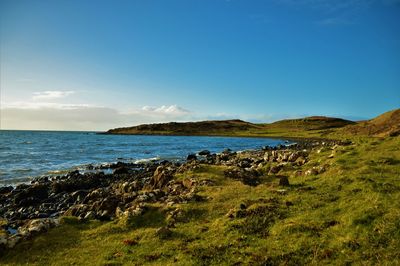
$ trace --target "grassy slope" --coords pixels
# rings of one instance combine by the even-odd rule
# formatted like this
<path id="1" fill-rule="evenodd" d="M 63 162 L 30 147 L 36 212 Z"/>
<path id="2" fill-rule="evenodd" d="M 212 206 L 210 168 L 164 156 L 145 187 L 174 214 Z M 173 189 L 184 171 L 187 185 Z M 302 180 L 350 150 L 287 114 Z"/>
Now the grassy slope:
<path id="1" fill-rule="evenodd" d="M 254 124 L 239 120 L 209 121 L 182 123 L 174 123 L 148 124 L 125 128 L 120 128 L 109 130 L 108 133 L 117 134 L 134 134 L 157 135 L 194 135 L 239 136 L 262 137 L 319 137 L 330 132 L 334 128 L 341 127 L 353 124 L 351 121 L 334 118 L 320 117 L 307 117 L 309 118 L 283 120 L 268 124 Z"/>
<path id="2" fill-rule="evenodd" d="M 352 134 L 359 134 L 379 136 L 381 137 L 390 136 L 400 135 L 400 109 L 396 109 L 391 111 L 386 112 L 373 119 L 365 121 L 360 122 L 354 125 L 351 125 L 347 127 L 343 128 L 343 131 L 348 132 Z"/>
<path id="3" fill-rule="evenodd" d="M 330 164 L 328 171 L 320 175 L 295 177 L 293 173 L 296 169 L 285 169 L 292 185 L 283 192 L 274 177 L 264 176 L 262 184 L 256 187 L 247 186 L 238 181 L 224 178 L 223 173 L 224 167 L 204 166 L 194 172 L 189 172 L 176 177 L 192 176 L 201 179 L 212 179 L 216 184 L 200 188 L 200 194 L 208 198 L 203 202 L 192 202 L 180 205 L 182 211 L 172 235 L 162 240 L 155 235 L 156 229 L 166 224 L 168 207 L 155 205 L 144 216 L 133 221 L 91 222 L 81 223 L 72 218 L 64 218 L 63 225 L 18 246 L 0 258 L 2 264 L 86 264 L 95 265 L 104 264 L 113 265 L 124 264 L 185 265 L 234 264 L 240 262 L 257 265 L 265 263 L 291 265 L 297 265 L 306 263 L 318 265 L 326 264 L 341 265 L 353 262 L 365 265 L 388 264 L 400 264 L 400 136 L 383 139 L 363 137 L 351 137 L 355 144 L 338 149 L 334 158 L 329 159 L 330 150 L 312 153 L 309 161 L 302 169 L 309 169 L 312 165 Z M 254 215 L 231 219 L 226 216 L 228 210 L 239 207 L 240 203 L 245 203 Z M 124 245 L 123 240 L 135 240 L 137 244 L 130 246 Z M 332 137 L 340 137 L 339 133 L 332 133 Z"/>

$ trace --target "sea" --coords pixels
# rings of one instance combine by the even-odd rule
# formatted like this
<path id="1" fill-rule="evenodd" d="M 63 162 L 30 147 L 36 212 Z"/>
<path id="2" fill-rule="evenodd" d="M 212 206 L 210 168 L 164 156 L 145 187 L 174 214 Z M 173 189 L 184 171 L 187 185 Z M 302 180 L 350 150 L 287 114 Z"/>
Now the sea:
<path id="1" fill-rule="evenodd" d="M 44 175 L 52 175 L 61 174 L 67 171 L 85 169 L 89 164 L 93 166 L 120 161 L 125 162 L 139 162 L 149 160 L 173 160 L 177 161 L 184 160 L 188 154 L 197 153 L 202 150 L 208 150 L 213 153 L 218 153 L 228 148 L 234 151 L 257 149 L 267 146 L 274 146 L 285 143 L 285 140 L 265 138 L 225 137 L 193 136 L 159 136 L 137 135 L 106 135 L 93 132 L 38 131 L 0 130 L 0 186 L 29 182 L 32 178 Z"/>

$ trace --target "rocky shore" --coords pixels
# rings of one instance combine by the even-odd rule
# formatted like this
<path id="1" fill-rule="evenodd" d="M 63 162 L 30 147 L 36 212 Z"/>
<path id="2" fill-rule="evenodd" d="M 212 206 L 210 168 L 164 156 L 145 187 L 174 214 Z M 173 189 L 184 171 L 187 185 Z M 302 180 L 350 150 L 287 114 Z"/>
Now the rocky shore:
<path id="1" fill-rule="evenodd" d="M 218 154 L 213 154 L 206 150 L 193 154 L 188 155 L 186 160 L 181 162 L 158 161 L 142 163 L 117 163 L 92 167 L 86 172 L 72 171 L 64 175 L 38 177 L 29 184 L 21 184 L 15 187 L 0 187 L 0 249 L 13 247 L 22 240 L 27 239 L 58 225 L 60 216 L 74 216 L 84 220 L 96 219 L 101 220 L 126 219 L 144 214 L 149 203 L 158 203 L 170 206 L 191 201 L 199 201 L 208 200 L 197 194 L 197 187 L 212 184 L 213 180 L 201 181 L 191 178 L 174 178 L 176 174 L 183 173 L 198 168 L 201 164 L 230 166 L 225 172 L 225 177 L 240 180 L 246 185 L 257 186 L 261 175 L 270 175 L 279 178 L 279 184 L 283 186 L 289 186 L 288 176 L 279 175 L 282 168 L 289 164 L 302 166 L 307 162 L 309 154 L 313 149 L 330 149 L 334 150 L 337 146 L 350 144 L 348 142 L 334 141 L 308 140 L 299 141 L 295 144 L 283 145 L 276 147 L 265 147 L 259 150 L 234 152 L 228 149 Z M 295 175 L 314 175 L 324 172 L 328 166 L 322 165 L 308 169 L 304 172 L 298 171 Z M 169 225 L 173 226 L 173 217 L 177 213 L 172 211 Z M 160 228 L 162 232 L 169 228 Z"/>

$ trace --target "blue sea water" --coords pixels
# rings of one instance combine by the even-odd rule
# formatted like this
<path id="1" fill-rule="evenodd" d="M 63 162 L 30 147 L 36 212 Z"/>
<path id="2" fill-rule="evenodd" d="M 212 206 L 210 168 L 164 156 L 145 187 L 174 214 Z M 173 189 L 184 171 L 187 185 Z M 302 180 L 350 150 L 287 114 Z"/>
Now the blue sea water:
<path id="1" fill-rule="evenodd" d="M 196 153 L 202 150 L 206 149 L 212 152 L 220 152 L 227 148 L 235 151 L 261 148 L 266 145 L 273 146 L 284 143 L 283 140 L 263 138 L 242 138 L 187 136 L 149 136 L 127 135 L 102 135 L 91 132 L 68 132 L 46 131 L 22 131 L 0 130 L 0 185 L 11 184 L 28 181 L 33 177 L 74 169 L 82 168 L 89 164 L 109 163 L 118 161 L 133 162 L 145 159 L 177 160 L 183 159 L 190 153 Z"/>

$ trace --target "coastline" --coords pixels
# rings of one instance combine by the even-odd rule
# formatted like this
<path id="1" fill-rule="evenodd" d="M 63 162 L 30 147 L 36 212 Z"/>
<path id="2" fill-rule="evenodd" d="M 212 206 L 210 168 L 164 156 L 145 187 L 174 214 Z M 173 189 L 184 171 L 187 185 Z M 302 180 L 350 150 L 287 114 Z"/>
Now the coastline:
<path id="1" fill-rule="evenodd" d="M 270 161 L 282 162 L 287 161 L 295 162 L 301 157 L 299 164 L 305 164 L 309 151 L 315 147 L 341 145 L 343 144 L 337 141 L 322 142 L 309 140 L 287 145 L 279 145 L 275 147 L 265 147 L 261 149 L 233 152 L 228 149 L 216 154 L 212 154 L 208 151 L 200 151 L 196 154 L 189 154 L 186 160 L 178 161 L 162 161 L 158 160 L 136 163 L 129 163 L 119 162 L 96 166 L 89 172 L 70 171 L 63 175 L 47 176 L 38 177 L 32 180 L 30 184 L 20 184 L 16 186 L 4 186 L 0 188 L 0 215 L 4 219 L 1 226 L 6 232 L 0 240 L 0 245 L 11 248 L 21 241 L 57 225 L 60 217 L 67 216 L 75 216 L 82 220 L 97 219 L 102 221 L 113 220 L 125 215 L 138 215 L 145 211 L 141 206 L 148 201 L 157 201 L 163 204 L 171 205 L 189 201 L 196 197 L 195 186 L 187 185 L 179 180 L 175 180 L 174 175 L 192 170 L 201 165 L 227 165 L 238 168 L 237 172 L 226 174 L 232 178 L 240 180 L 244 183 L 257 186 L 261 168 Z M 172 192 L 172 188 L 178 184 L 180 188 L 178 194 Z M 269 174 L 274 175 L 278 173 L 278 169 L 273 168 Z M 270 153 L 275 154 L 270 158 L 264 156 Z M 284 159 L 281 154 L 289 154 Z M 193 180 L 189 182 L 197 183 Z"/>
<path id="2" fill-rule="evenodd" d="M 82 264 L 131 263 L 143 265 L 147 263 L 172 264 L 188 262 L 206 262 L 210 264 L 222 260 L 234 263 L 243 258 L 248 265 L 261 262 L 276 264 L 293 260 L 293 252 L 298 252 L 295 260 L 301 264 L 309 264 L 314 243 L 318 243 L 321 248 L 318 261 L 342 264 L 352 258 L 351 262 L 358 263 L 366 258 L 374 262 L 377 255 L 388 256 L 387 261 L 393 261 L 397 253 L 397 233 L 399 188 L 397 176 L 400 159 L 397 148 L 400 141 L 398 137 L 377 138 L 365 137 L 353 137 L 350 141 L 307 141 L 286 147 L 269 148 L 238 152 L 224 151 L 219 154 L 214 154 L 204 151 L 189 155 L 183 163 L 160 161 L 147 164 L 114 164 L 111 174 L 86 174 L 71 172 L 54 180 L 46 179 L 0 194 L 0 203 L 6 203 L 7 220 L 2 220 L 0 239 L 2 250 L 2 260 L 7 264 L 50 264 L 55 260 L 62 264 Z M 239 258 L 235 254 L 242 252 L 244 248 L 255 254 Z M 43 215 L 51 207 L 56 207 L 57 214 L 50 217 Z M 375 248 L 382 243 L 382 237 L 393 240 L 383 248 Z M 380 212 L 366 203 L 373 197 Z M 383 225 L 381 232 L 373 231 L 376 225 Z M 353 232 L 363 238 L 348 237 Z M 21 219 L 21 213 L 28 215 L 27 219 Z M 359 248 L 355 250 L 353 245 L 359 242 Z M 327 256 L 326 250 L 334 251 Z M 376 178 L 377 171 L 381 177 Z"/>

